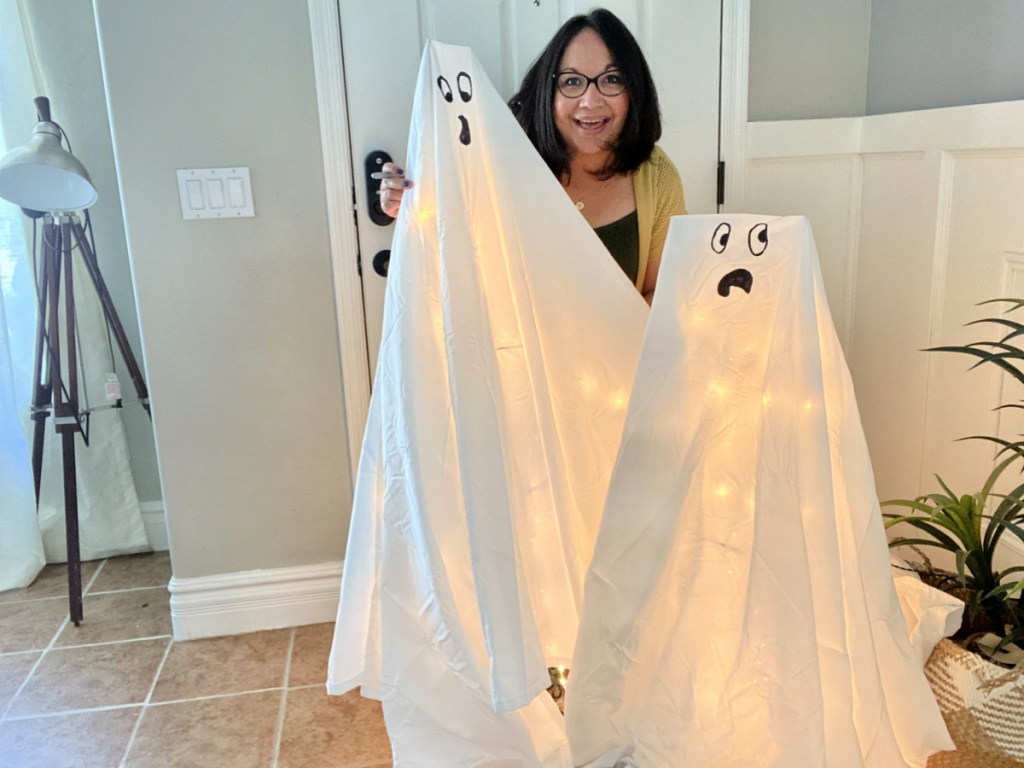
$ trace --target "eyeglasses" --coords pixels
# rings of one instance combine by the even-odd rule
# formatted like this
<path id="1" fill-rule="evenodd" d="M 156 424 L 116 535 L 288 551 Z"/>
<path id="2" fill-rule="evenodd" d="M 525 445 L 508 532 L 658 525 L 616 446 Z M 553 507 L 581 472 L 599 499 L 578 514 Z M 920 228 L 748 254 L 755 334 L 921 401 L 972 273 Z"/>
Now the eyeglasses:
<path id="1" fill-rule="evenodd" d="M 626 90 L 626 84 L 622 75 L 618 70 L 609 70 L 593 78 L 588 77 L 580 73 L 571 71 L 561 72 L 555 75 L 558 90 L 564 97 L 573 99 L 582 97 L 591 84 L 595 85 L 599 93 L 607 97 L 617 96 Z"/>

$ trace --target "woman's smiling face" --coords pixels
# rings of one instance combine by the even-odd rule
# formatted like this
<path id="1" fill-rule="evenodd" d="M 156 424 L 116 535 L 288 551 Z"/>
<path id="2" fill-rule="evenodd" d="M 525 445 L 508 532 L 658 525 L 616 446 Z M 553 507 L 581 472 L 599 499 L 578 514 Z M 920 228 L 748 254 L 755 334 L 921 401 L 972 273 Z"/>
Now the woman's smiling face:
<path id="1" fill-rule="evenodd" d="M 555 126 L 573 159 L 586 159 L 588 167 L 601 167 L 617 141 L 629 111 L 629 98 L 627 90 L 615 96 L 606 96 L 599 91 L 594 83 L 590 83 L 581 97 L 568 98 L 556 89 L 554 101 Z M 588 78 L 595 78 L 617 67 L 606 45 L 594 30 L 585 28 L 576 35 L 566 48 L 559 67 L 559 73 L 574 72 Z"/>

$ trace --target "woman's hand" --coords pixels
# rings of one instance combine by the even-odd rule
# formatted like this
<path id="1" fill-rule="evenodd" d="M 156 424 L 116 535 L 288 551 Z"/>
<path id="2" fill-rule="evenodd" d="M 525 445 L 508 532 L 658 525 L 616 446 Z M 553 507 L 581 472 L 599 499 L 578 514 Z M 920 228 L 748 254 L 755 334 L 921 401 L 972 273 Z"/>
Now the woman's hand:
<path id="1" fill-rule="evenodd" d="M 393 218 L 397 217 L 404 191 L 413 186 L 413 182 L 405 177 L 405 171 L 391 162 L 383 163 L 381 171 L 373 174 L 373 178 L 380 178 L 380 185 L 378 193 L 381 207 L 385 213 Z"/>

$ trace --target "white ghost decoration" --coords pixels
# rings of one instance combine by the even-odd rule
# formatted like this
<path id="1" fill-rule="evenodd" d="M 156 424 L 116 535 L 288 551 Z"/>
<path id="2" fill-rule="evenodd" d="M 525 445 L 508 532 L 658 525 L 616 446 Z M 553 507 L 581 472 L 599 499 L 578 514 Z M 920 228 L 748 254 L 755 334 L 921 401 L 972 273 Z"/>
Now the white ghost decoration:
<path id="1" fill-rule="evenodd" d="M 673 218 L 663 257 L 658 286 L 592 564 L 586 580 L 584 609 L 565 709 L 575 765 L 709 768 L 923 767 L 931 753 L 953 747 L 909 639 L 890 573 L 888 551 L 865 440 L 848 371 L 830 318 L 809 223 L 802 217 L 735 215 Z"/>
<path id="2" fill-rule="evenodd" d="M 390 262 L 382 341 L 357 483 L 328 688 L 338 695 L 356 686 L 382 700 L 396 766 L 571 766 L 562 717 L 546 692 L 549 666 L 568 665 L 575 645 L 585 568 L 589 565 L 649 309 L 533 148 L 469 49 L 430 43 L 423 54 L 407 157 L 408 174 L 416 183 L 403 199 Z"/>

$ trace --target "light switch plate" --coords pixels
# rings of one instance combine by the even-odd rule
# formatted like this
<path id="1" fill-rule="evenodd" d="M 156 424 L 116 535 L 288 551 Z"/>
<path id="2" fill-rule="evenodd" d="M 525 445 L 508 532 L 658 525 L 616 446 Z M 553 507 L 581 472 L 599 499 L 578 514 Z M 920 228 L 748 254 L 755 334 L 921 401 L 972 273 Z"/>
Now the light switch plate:
<path id="1" fill-rule="evenodd" d="M 228 168 L 187 169 L 177 170 L 181 211 L 184 219 L 255 217 L 249 167 L 232 167 Z"/>

